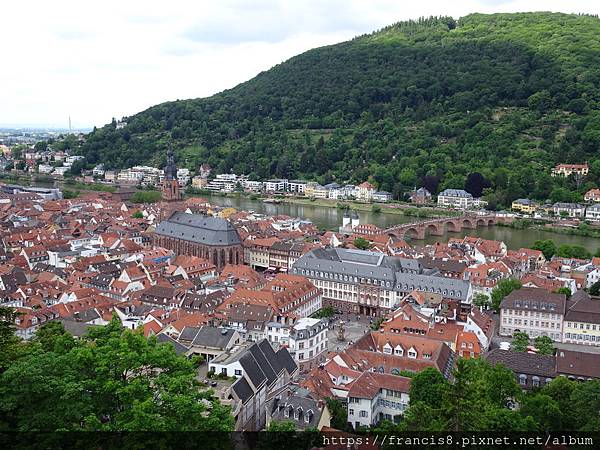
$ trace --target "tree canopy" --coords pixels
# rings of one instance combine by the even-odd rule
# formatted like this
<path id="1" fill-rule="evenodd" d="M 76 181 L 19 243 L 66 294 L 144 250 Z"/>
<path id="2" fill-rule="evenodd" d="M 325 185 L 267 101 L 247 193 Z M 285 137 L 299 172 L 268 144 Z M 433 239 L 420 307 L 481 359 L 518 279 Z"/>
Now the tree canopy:
<path id="1" fill-rule="evenodd" d="M 123 329 L 116 317 L 108 326 L 91 328 L 87 335 L 78 341 L 66 333 L 59 322 L 51 322 L 40 329 L 33 340 L 22 349 L 20 354 L 0 376 L 0 428 L 24 431 L 78 431 L 165 431 L 216 430 L 229 431 L 233 429 L 233 419 L 228 408 L 220 404 L 210 390 L 203 389 L 196 379 L 196 368 L 194 362 L 176 354 L 172 345 L 158 343 L 155 337 L 146 338 L 141 333 Z"/>

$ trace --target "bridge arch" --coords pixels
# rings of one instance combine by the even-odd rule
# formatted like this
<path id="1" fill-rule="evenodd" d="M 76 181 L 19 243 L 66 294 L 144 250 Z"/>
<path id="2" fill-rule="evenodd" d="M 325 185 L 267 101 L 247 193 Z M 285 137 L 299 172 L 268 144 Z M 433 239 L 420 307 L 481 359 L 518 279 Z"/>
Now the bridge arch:
<path id="1" fill-rule="evenodd" d="M 444 226 L 446 231 L 449 232 L 457 232 L 461 231 L 461 226 L 456 221 L 448 220 L 450 221 L 445 221 L 443 225 Z"/>
<path id="2" fill-rule="evenodd" d="M 419 239 L 420 235 L 419 230 L 415 227 L 410 227 L 405 230 L 403 236 L 404 239 Z"/>
<path id="3" fill-rule="evenodd" d="M 426 236 L 427 235 L 442 235 L 444 230 L 442 225 L 435 223 L 430 223 L 426 225 L 424 231 Z"/>
<path id="4" fill-rule="evenodd" d="M 462 223 L 462 227 L 465 228 L 475 228 L 476 226 L 471 219 L 467 218 L 463 218 Z"/>

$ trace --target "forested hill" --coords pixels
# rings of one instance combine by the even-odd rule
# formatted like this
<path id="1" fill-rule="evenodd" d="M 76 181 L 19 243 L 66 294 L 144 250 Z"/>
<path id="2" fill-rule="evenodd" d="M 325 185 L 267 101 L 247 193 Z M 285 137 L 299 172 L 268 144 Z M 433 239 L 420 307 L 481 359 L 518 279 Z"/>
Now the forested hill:
<path id="1" fill-rule="evenodd" d="M 246 173 L 259 178 L 280 177 L 313 179 L 322 182 L 361 181 L 370 177 L 380 188 L 398 194 L 420 184 L 437 191 L 446 187 L 463 188 L 468 173 L 481 172 L 494 192 L 486 197 L 494 204 L 505 205 L 516 197 L 559 200 L 577 200 L 577 193 L 600 182 L 600 20 L 594 16 L 545 13 L 492 14 L 472 14 L 456 21 L 449 16 L 402 22 L 340 44 L 309 50 L 229 90 L 208 98 L 163 103 L 126 119 L 127 126 L 118 130 L 114 122 L 91 132 L 81 150 L 90 165 L 101 161 L 109 167 L 121 168 L 139 164 L 163 164 L 166 144 L 172 138 L 179 165 L 194 168 L 204 161 L 220 172 Z M 550 179 L 550 167 L 559 162 L 579 163 L 589 161 L 592 174 L 577 187 L 572 180 Z"/>

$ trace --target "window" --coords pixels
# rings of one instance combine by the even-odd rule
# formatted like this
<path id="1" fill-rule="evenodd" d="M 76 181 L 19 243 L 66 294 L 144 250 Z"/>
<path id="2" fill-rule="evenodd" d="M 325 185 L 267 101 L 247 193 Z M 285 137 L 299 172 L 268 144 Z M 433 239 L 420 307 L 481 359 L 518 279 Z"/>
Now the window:
<path id="1" fill-rule="evenodd" d="M 525 386 L 527 383 L 527 376 L 525 374 L 521 374 L 520 376 L 519 374 L 519 383 L 520 385 Z"/>
<path id="2" fill-rule="evenodd" d="M 304 353 L 302 352 L 298 354 L 298 358 L 299 360 L 303 360 L 304 358 Z"/>
<path id="3" fill-rule="evenodd" d="M 361 410 L 360 413 L 360 417 L 364 418 L 368 417 L 368 412 L 364 410 Z"/>
<path id="4" fill-rule="evenodd" d="M 242 374 L 242 370 L 238 369 L 235 369 L 235 372 L 234 372 L 236 376 L 241 376 Z"/>
<path id="5" fill-rule="evenodd" d="M 354 415 L 354 409 L 349 409 L 349 415 Z"/>

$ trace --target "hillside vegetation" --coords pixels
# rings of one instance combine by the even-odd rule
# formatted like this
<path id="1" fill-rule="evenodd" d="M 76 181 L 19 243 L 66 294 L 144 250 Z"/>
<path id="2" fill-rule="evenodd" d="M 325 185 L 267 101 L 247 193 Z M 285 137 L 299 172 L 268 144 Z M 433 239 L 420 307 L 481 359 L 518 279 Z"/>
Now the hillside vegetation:
<path id="1" fill-rule="evenodd" d="M 519 197 L 558 201 L 578 200 L 582 191 L 600 182 L 600 24 L 598 17 L 547 13 L 494 14 L 490 15 L 472 14 L 457 21 L 447 16 L 399 23 L 347 42 L 311 50 L 278 65 L 247 82 L 209 98 L 167 102 L 125 119 L 127 126 L 117 130 L 115 122 L 94 130 L 80 150 L 90 164 L 104 162 L 108 167 L 121 168 L 140 163 L 163 164 L 165 144 L 172 138 L 180 165 L 193 168 L 206 161 L 218 172 L 246 173 L 258 178 L 275 177 L 304 178 L 322 182 L 371 180 L 397 196 L 416 185 L 424 185 L 435 192 L 448 187 L 463 188 L 468 174 L 479 171 L 486 179 L 475 191 L 488 186 L 487 200 L 500 207 Z M 592 166 L 590 176 L 581 183 L 550 178 L 550 168 L 558 162 L 587 162 Z"/>

